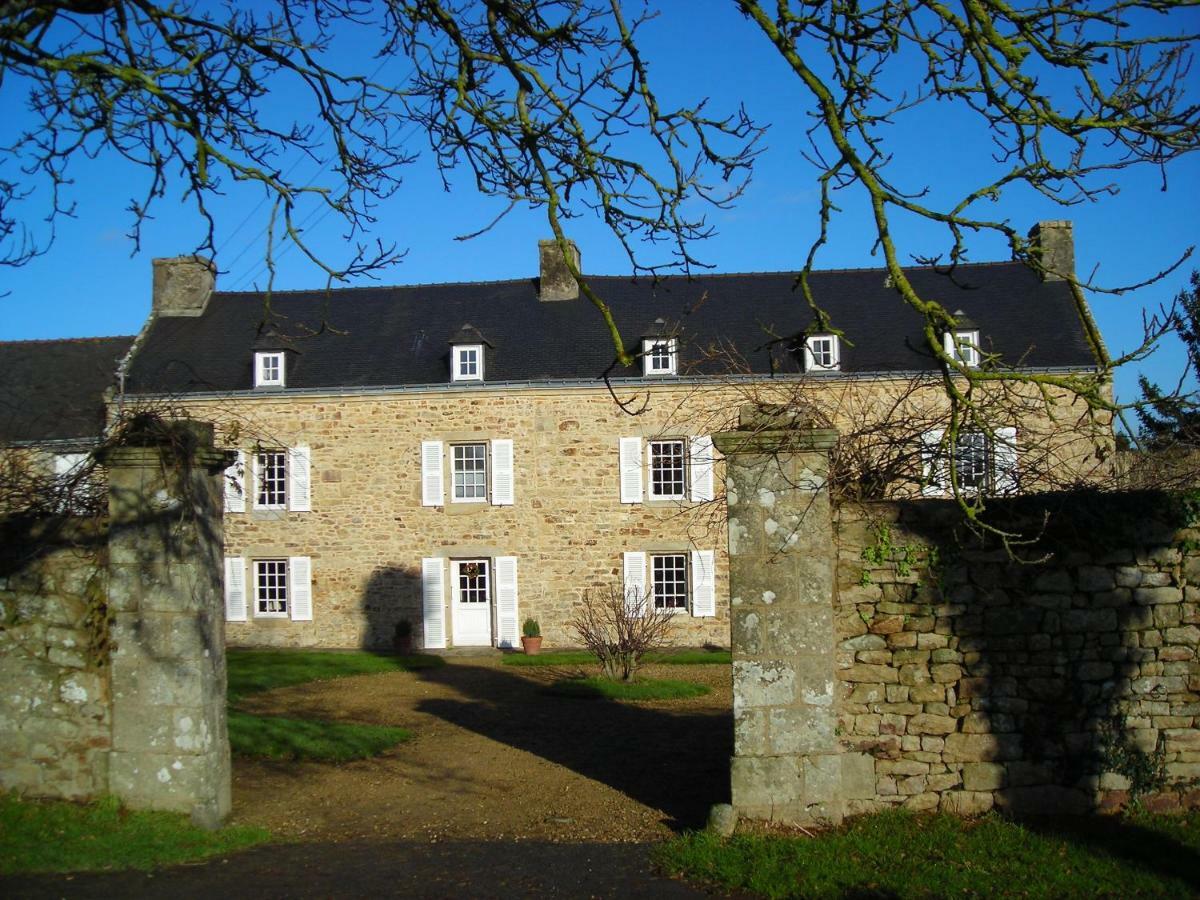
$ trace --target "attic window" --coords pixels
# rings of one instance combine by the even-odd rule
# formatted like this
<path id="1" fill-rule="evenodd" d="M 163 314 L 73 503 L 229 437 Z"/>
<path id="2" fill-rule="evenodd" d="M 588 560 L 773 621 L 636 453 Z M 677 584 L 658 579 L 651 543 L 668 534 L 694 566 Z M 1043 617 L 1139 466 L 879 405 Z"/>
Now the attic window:
<path id="1" fill-rule="evenodd" d="M 451 374 L 453 382 L 470 381 L 482 381 L 484 377 L 483 369 L 484 363 L 483 344 L 470 344 L 468 345 L 455 345 L 452 349 L 452 369 Z"/>
<path id="2" fill-rule="evenodd" d="M 255 357 L 255 387 L 285 387 L 285 357 L 283 352 L 279 351 L 272 352 L 256 352 Z"/>
<path id="3" fill-rule="evenodd" d="M 837 371 L 840 367 L 840 343 L 837 335 L 825 334 L 808 336 L 805 341 L 804 352 L 804 367 L 806 372 L 815 371 Z"/>
<path id="4" fill-rule="evenodd" d="M 946 332 L 943 336 L 945 353 L 954 360 L 967 367 L 977 367 L 980 361 L 979 344 L 979 332 L 975 330 L 957 330 Z"/>
<path id="5" fill-rule="evenodd" d="M 643 375 L 648 376 L 654 376 L 673 375 L 677 374 L 677 344 L 675 338 L 659 340 L 643 340 Z"/>

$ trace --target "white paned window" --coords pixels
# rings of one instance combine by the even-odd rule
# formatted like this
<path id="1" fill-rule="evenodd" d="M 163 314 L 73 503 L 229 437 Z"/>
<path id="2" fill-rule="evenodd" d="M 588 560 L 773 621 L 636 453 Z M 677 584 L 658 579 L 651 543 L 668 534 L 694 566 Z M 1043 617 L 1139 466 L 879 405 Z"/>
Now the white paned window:
<path id="1" fill-rule="evenodd" d="M 643 374 L 648 376 L 677 375 L 677 343 L 674 338 L 659 340 L 643 340 Z"/>
<path id="2" fill-rule="evenodd" d="M 254 577 L 255 616 L 265 618 L 273 617 L 286 618 L 289 611 L 288 596 L 287 559 L 263 559 L 254 561 Z"/>
<path id="3" fill-rule="evenodd" d="M 979 349 L 979 332 L 975 330 L 961 330 L 945 333 L 943 337 L 945 351 L 948 356 L 968 367 L 975 367 L 979 365 L 980 358 Z"/>
<path id="4" fill-rule="evenodd" d="M 650 499 L 679 499 L 687 496 L 687 446 L 685 441 L 681 439 L 653 440 L 648 442 L 649 493 Z"/>
<path id="5" fill-rule="evenodd" d="M 681 553 L 651 555 L 651 586 L 654 608 L 658 610 L 686 610 L 688 594 L 687 561 L 687 554 Z"/>
<path id="6" fill-rule="evenodd" d="M 285 387 L 285 357 L 283 352 L 260 352 L 255 354 L 255 387 Z"/>
<path id="7" fill-rule="evenodd" d="M 487 444 L 482 443 L 452 445 L 452 499 L 456 502 L 487 502 Z"/>
<path id="8" fill-rule="evenodd" d="M 923 480 L 922 493 L 928 496 L 943 496 L 951 493 L 951 474 L 950 457 L 952 453 L 959 490 L 968 493 L 982 492 L 1008 495 L 1019 491 L 1017 431 L 1012 426 L 995 429 L 994 438 L 982 431 L 972 430 L 961 431 L 953 448 L 941 447 L 944 431 L 938 430 L 926 433 L 922 438 Z"/>
<path id="9" fill-rule="evenodd" d="M 804 351 L 805 371 L 833 371 L 840 368 L 840 348 L 839 341 L 836 335 L 815 335 L 806 338 Z"/>
<path id="10" fill-rule="evenodd" d="M 281 450 L 259 451 L 256 457 L 256 480 L 255 509 L 286 509 L 287 493 L 287 452 Z"/>
<path id="11" fill-rule="evenodd" d="M 963 490 L 974 492 L 987 490 L 989 486 L 990 471 L 988 442 L 985 434 L 978 431 L 963 431 L 958 436 L 954 453 L 955 465 L 959 487 Z"/>
<path id="12" fill-rule="evenodd" d="M 484 354 L 482 345 L 457 345 L 453 347 L 452 360 L 452 381 L 482 381 L 484 377 Z"/>
<path id="13" fill-rule="evenodd" d="M 490 579 L 489 575 L 490 563 L 485 559 L 461 562 L 457 567 L 458 571 L 458 602 L 466 604 L 488 604 L 490 596 Z"/>

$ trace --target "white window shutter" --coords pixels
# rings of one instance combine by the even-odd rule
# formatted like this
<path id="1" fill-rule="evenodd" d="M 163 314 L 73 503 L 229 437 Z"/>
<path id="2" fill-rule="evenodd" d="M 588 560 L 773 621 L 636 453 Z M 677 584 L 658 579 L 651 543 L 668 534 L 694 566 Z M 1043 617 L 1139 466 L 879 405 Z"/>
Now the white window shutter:
<path id="1" fill-rule="evenodd" d="M 520 646 L 518 612 L 517 558 L 513 556 L 502 556 L 495 559 L 498 632 L 498 647 L 505 649 L 514 649 Z"/>
<path id="2" fill-rule="evenodd" d="M 442 649 L 446 647 L 444 586 L 445 578 L 445 559 L 435 557 L 422 559 L 423 626 L 424 630 L 424 649 Z"/>
<path id="3" fill-rule="evenodd" d="M 311 511 L 311 452 L 309 446 L 301 445 L 289 449 L 288 456 L 289 492 L 289 506 L 292 511 Z"/>
<path id="4" fill-rule="evenodd" d="M 289 558 L 288 564 L 289 590 L 289 606 L 291 613 L 291 619 L 295 621 L 311 621 L 313 617 L 312 608 L 311 565 L 311 557 L 303 556 Z"/>
<path id="5" fill-rule="evenodd" d="M 642 446 L 643 442 L 641 437 L 628 437 L 619 439 L 620 494 L 622 503 L 641 503 L 643 498 L 642 465 Z"/>
<path id="6" fill-rule="evenodd" d="M 625 552 L 623 566 L 623 582 L 626 607 L 632 617 L 641 617 L 644 608 L 648 601 L 646 583 L 646 554 L 642 552 Z"/>
<path id="7" fill-rule="evenodd" d="M 514 456 L 513 441 L 509 439 L 491 440 L 492 474 L 492 505 L 514 505 Z"/>
<path id="8" fill-rule="evenodd" d="M 993 478 L 996 494 L 1009 495 L 1016 493 L 1019 487 L 1018 470 L 1017 428 L 1013 427 L 1004 427 L 995 429 L 995 438 L 993 446 Z"/>
<path id="9" fill-rule="evenodd" d="M 422 506 L 444 506 L 443 465 L 443 453 L 441 441 L 423 441 L 421 445 L 422 485 Z"/>
<path id="10" fill-rule="evenodd" d="M 245 622 L 247 618 L 246 587 L 245 577 L 246 569 L 244 557 L 226 557 L 224 561 L 225 565 L 225 577 L 224 584 L 226 615 L 226 622 Z"/>
<path id="11" fill-rule="evenodd" d="M 692 571 L 692 615 L 698 617 L 715 617 L 715 555 L 713 550 L 696 550 L 691 553 Z"/>
<path id="12" fill-rule="evenodd" d="M 938 428 L 925 433 L 921 438 L 922 446 L 921 452 L 922 462 L 922 494 L 926 496 L 941 496 L 949 492 L 949 471 L 945 454 L 941 447 L 944 431 Z"/>
<path id="13" fill-rule="evenodd" d="M 245 454 L 244 450 L 237 450 L 235 462 L 224 470 L 224 507 L 226 512 L 234 512 L 241 513 L 245 512 L 246 502 Z"/>
<path id="14" fill-rule="evenodd" d="M 712 500 L 714 495 L 713 454 L 713 444 L 711 436 L 705 435 L 690 438 L 691 501 L 702 502 Z"/>

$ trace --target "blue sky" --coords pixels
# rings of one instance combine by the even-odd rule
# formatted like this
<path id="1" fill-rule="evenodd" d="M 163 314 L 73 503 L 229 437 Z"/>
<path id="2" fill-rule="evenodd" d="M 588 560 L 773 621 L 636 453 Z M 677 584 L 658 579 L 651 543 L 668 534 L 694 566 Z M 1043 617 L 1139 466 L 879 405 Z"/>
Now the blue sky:
<path id="1" fill-rule="evenodd" d="M 696 254 L 719 272 L 792 270 L 801 265 L 817 229 L 816 172 L 803 158 L 806 98 L 773 49 L 726 2 L 666 0 L 663 16 L 647 27 L 642 44 L 664 103 L 709 96 L 712 110 L 728 110 L 743 101 L 754 118 L 771 124 L 750 188 L 732 210 L 711 210 L 708 217 L 718 234 L 695 248 Z M 176 196 L 164 197 L 144 231 L 142 252 L 131 257 L 126 206 L 142 182 L 131 168 L 104 156 L 73 166 L 76 217 L 60 221 L 51 253 L 18 270 L 0 270 L 0 339 L 12 340 L 137 333 L 150 307 L 150 259 L 190 252 L 201 234 L 198 216 Z M 472 241 L 455 241 L 455 236 L 479 230 L 504 207 L 502 202 L 479 197 L 465 172 L 445 192 L 427 157 L 408 172 L 402 191 L 380 205 L 371 235 L 408 249 L 404 263 L 380 276 L 384 283 L 419 283 L 528 277 L 536 273 L 536 240 L 549 234 L 541 211 L 516 210 L 497 228 Z M 1149 168 L 1112 174 L 1118 193 L 1102 202 L 1063 208 L 1031 193 L 1012 194 L 987 212 L 1024 230 L 1040 219 L 1069 218 L 1075 223 L 1078 271 L 1112 287 L 1137 283 L 1170 265 L 1196 240 L 1196 201 L 1200 194 L 1200 153 L 1170 167 L 1164 192 L 1161 173 Z M 897 158 L 892 174 L 908 187 L 945 197 L 977 180 L 991 153 L 987 133 L 967 128 L 942 107 L 930 107 L 888 138 Z M 236 188 L 216 203 L 219 288 L 237 289 L 263 283 L 261 237 L 268 213 L 258 194 Z M 1200 261 L 1197 256 L 1157 284 L 1118 296 L 1092 294 L 1091 304 L 1111 353 L 1119 354 L 1140 342 L 1143 313 L 1174 296 Z M 838 199 L 845 212 L 834 221 L 830 243 L 819 258 L 819 268 L 876 266 L 865 198 L 849 192 Z M 586 273 L 627 274 L 630 268 L 617 241 L 597 222 L 585 217 L 566 226 L 581 248 Z M 1181 346 L 1172 339 L 1139 368 L 1118 374 L 1118 397 L 1134 399 L 1138 370 L 1171 385 L 1185 364 Z M 945 251 L 945 235 L 927 224 L 896 220 L 898 248 L 908 256 Z M 323 285 L 321 274 L 292 250 L 281 257 L 276 288 L 302 288 Z M 22 121 L 20 97 L 10 79 L 0 97 L 0 142 L 7 144 Z M 332 217 L 308 222 L 310 238 L 334 255 L 345 242 Z M 981 238 L 969 246 L 974 261 L 1006 259 L 1006 248 L 995 238 Z M 1181 13 L 1173 28 L 1200 30 L 1200 10 Z M 295 173 L 319 181 L 322 170 L 307 159 L 297 164 Z M 425 150 L 422 134 L 410 134 L 411 150 Z"/>

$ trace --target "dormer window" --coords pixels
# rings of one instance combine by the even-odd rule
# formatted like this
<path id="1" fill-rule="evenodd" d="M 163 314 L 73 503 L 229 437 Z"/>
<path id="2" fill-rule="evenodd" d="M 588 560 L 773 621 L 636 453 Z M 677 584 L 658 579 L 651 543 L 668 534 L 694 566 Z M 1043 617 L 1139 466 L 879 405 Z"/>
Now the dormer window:
<path id="1" fill-rule="evenodd" d="M 661 376 L 677 374 L 677 341 L 673 338 L 667 339 L 651 339 L 643 340 L 643 375 L 648 376 Z"/>
<path id="2" fill-rule="evenodd" d="M 256 352 L 255 357 L 255 387 L 285 387 L 285 354 L 281 350 L 271 352 Z"/>
<path id="3" fill-rule="evenodd" d="M 804 366 L 806 372 L 817 371 L 837 371 L 840 367 L 840 342 L 836 335 L 827 334 L 811 335 L 806 338 L 804 348 Z"/>
<path id="4" fill-rule="evenodd" d="M 456 382 L 469 381 L 482 381 L 484 377 L 484 353 L 482 344 L 470 344 L 466 345 L 454 345 L 452 353 L 452 381 Z"/>
<path id="5" fill-rule="evenodd" d="M 980 361 L 979 342 L 979 332 L 975 330 L 961 330 L 947 331 L 943 336 L 945 353 L 952 359 L 967 367 L 977 367 Z"/>

